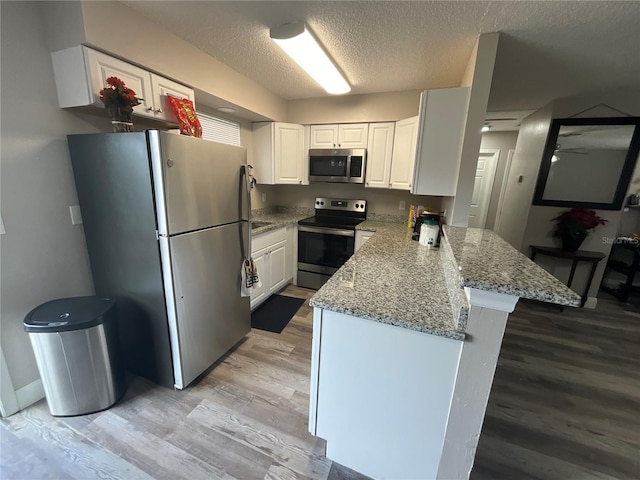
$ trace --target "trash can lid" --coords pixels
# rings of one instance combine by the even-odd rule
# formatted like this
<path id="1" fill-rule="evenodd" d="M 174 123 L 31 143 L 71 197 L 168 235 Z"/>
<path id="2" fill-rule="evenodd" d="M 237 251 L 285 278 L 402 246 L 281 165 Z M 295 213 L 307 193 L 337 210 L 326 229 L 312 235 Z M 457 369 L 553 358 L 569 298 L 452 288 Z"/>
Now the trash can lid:
<path id="1" fill-rule="evenodd" d="M 24 329 L 28 332 L 59 332 L 86 329 L 102 324 L 106 313 L 114 307 L 115 303 L 112 299 L 93 296 L 85 296 L 59 299 L 47 302 L 35 308 L 25 316 Z"/>

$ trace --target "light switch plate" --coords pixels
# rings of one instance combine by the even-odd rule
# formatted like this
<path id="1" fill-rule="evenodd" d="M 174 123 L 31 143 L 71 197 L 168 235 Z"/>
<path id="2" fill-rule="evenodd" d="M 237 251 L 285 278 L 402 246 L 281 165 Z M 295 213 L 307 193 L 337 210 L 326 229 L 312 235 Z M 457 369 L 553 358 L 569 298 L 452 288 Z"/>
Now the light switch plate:
<path id="1" fill-rule="evenodd" d="M 80 206 L 78 205 L 72 205 L 74 206 L 69 206 L 69 208 L 71 219 L 72 225 L 78 225 L 83 223 L 81 213 Z"/>
<path id="2" fill-rule="evenodd" d="M 398 209 L 401 210 L 405 210 L 406 204 L 406 202 L 404 201 L 399 201 L 399 205 Z"/>
<path id="3" fill-rule="evenodd" d="M 266 202 L 267 197 L 266 193 L 262 193 L 261 196 L 262 202 Z"/>
<path id="4" fill-rule="evenodd" d="M 1 214 L 0 217 L 0 235 L 2 234 L 6 234 L 6 232 L 3 220 Z"/>

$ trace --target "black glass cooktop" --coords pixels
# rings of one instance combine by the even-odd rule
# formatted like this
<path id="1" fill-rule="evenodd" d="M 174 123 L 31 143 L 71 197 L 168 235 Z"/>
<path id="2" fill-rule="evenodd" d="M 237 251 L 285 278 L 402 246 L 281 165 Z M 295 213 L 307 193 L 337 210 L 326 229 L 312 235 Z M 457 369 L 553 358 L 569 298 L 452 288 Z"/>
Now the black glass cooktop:
<path id="1" fill-rule="evenodd" d="M 316 215 L 316 216 L 306 218 L 298 221 L 298 225 L 317 227 L 344 229 L 353 229 L 364 220 L 360 218 L 325 216 Z"/>

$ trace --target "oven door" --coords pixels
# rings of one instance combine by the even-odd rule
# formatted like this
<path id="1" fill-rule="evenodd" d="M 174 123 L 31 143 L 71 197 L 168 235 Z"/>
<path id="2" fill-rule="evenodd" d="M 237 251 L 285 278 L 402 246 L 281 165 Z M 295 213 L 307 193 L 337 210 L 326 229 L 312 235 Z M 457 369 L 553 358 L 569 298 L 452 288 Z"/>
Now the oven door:
<path id="1" fill-rule="evenodd" d="M 345 230 L 321 227 L 310 227 L 298 225 L 298 270 L 330 276 L 338 270 L 354 253 L 355 232 L 351 230 Z"/>

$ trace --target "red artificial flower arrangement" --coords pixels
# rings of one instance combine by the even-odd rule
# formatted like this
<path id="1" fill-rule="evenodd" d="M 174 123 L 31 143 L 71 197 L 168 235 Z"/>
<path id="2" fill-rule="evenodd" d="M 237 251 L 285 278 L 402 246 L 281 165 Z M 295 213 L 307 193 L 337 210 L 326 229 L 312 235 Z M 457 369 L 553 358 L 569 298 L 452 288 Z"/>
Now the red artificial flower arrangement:
<path id="1" fill-rule="evenodd" d="M 101 100 L 107 109 L 118 109 L 123 113 L 127 113 L 131 114 L 133 107 L 141 104 L 141 99 L 137 98 L 135 93 L 132 89 L 128 88 L 122 80 L 117 77 L 113 76 L 106 79 L 107 86 L 99 92 Z"/>
<path id="2" fill-rule="evenodd" d="M 603 225 L 608 221 L 597 215 L 595 211 L 583 208 L 574 208 L 564 212 L 553 219 L 556 223 L 556 227 L 552 236 L 558 237 L 569 236 L 574 238 L 581 236 L 586 237 L 588 233 L 599 225 Z"/>

